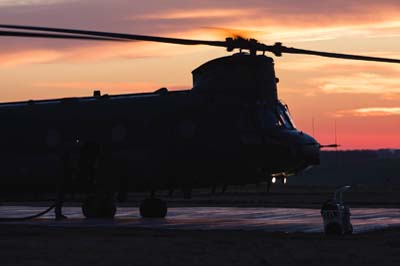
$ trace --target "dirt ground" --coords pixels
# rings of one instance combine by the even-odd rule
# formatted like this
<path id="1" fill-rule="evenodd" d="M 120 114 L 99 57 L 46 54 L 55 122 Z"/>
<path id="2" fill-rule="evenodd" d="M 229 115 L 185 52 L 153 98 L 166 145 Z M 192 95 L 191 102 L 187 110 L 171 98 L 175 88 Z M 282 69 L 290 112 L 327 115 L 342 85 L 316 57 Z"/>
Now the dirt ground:
<path id="1" fill-rule="evenodd" d="M 269 233 L 253 231 L 187 231 L 127 229 L 78 229 L 46 228 L 0 225 L 0 265 L 133 265 L 284 265 L 400 265 L 400 228 L 342 237 L 328 237 L 322 234 L 299 234 Z"/>

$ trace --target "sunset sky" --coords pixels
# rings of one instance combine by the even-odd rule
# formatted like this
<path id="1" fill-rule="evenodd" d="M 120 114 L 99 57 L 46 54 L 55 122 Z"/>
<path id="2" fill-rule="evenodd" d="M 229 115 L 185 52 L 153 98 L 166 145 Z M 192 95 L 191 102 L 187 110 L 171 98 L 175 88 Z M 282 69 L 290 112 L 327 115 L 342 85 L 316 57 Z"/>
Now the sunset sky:
<path id="1" fill-rule="evenodd" d="M 0 24 L 13 24 L 72 28 L 185 38 L 213 40 L 224 40 L 227 36 L 239 33 L 270 45 L 278 41 L 289 47 L 374 56 L 400 58 L 400 4 L 398 0 L 389 1 L 363 0 L 327 0 L 323 1 L 301 0 L 192 1 L 89 0 L 0 0 Z M 165 44 L 139 42 L 129 43 L 110 43 L 87 41 L 34 39 L 22 39 L 3 37 L 0 43 L 0 102 L 34 99 L 91 95 L 94 88 L 110 94 L 151 91 L 164 87 L 179 89 L 191 88 L 191 71 L 201 64 L 211 59 L 229 54 L 223 48 L 200 46 L 180 46 Z M 279 97 L 288 104 L 298 128 L 312 135 L 312 123 L 314 119 L 314 135 L 321 144 L 330 144 L 334 142 L 335 122 L 337 129 L 337 139 L 344 149 L 400 148 L 400 65 L 324 58 L 286 54 L 282 57 L 274 58 L 279 79 Z"/>

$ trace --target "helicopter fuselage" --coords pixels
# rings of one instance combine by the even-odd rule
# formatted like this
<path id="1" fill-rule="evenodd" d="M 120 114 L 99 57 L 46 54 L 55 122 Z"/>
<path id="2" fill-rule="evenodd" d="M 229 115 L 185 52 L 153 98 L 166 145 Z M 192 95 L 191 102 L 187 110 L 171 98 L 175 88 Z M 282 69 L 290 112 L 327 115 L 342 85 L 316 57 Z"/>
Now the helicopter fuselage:
<path id="1" fill-rule="evenodd" d="M 95 145 L 100 161 L 95 162 L 99 175 L 103 175 L 108 187 L 117 190 L 122 188 L 126 191 L 202 187 L 219 185 L 260 183 L 274 176 L 285 176 L 295 174 L 319 162 L 319 144 L 311 137 L 295 128 L 287 107 L 277 99 L 275 74 L 261 71 L 259 64 L 273 65 L 269 58 L 244 55 L 236 55 L 201 67 L 194 71 L 194 86 L 192 90 L 176 91 L 169 92 L 165 89 L 150 93 L 115 95 L 96 95 L 88 97 L 6 103 L 0 105 L 0 119 L 2 126 L 0 133 L 2 172 L 0 186 L 2 191 L 33 191 L 54 190 L 62 170 L 69 169 L 71 176 L 78 177 L 83 172 L 79 169 L 85 148 Z M 222 65 L 225 63 L 243 75 L 240 80 Z M 248 74 L 256 69 L 258 75 Z M 229 81 L 224 85 L 224 79 Z"/>

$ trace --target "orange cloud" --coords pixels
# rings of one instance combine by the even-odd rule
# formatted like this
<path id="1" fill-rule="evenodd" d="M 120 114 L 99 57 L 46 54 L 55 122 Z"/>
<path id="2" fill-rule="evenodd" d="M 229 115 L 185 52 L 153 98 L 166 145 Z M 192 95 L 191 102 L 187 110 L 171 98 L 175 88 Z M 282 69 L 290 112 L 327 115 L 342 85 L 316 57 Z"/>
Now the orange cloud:
<path id="1" fill-rule="evenodd" d="M 19 65 L 53 63 L 64 62 L 83 63 L 96 62 L 108 59 L 119 58 L 133 59 L 155 57 L 170 57 L 198 51 L 205 48 L 200 46 L 194 47 L 190 47 L 190 51 L 181 47 L 181 49 L 177 49 L 177 45 L 168 44 L 140 42 L 131 42 L 133 43 L 113 44 L 109 44 L 99 43 L 92 46 L 74 47 L 55 49 L 30 49 L 23 51 L 14 51 L 0 54 L 0 67 L 14 67 Z"/>
<path id="2" fill-rule="evenodd" d="M 211 6 L 199 8 L 191 6 L 178 9 L 173 8 L 148 14 L 129 16 L 133 21 L 146 20 L 150 24 L 166 24 L 171 30 L 179 25 L 180 29 L 186 26 L 189 31 L 197 26 L 237 28 L 247 31 L 264 32 L 264 39 L 272 39 L 286 42 L 291 41 L 306 41 L 329 40 L 341 37 L 357 36 L 368 37 L 399 36 L 397 29 L 400 25 L 398 17 L 399 8 L 397 4 L 392 1 L 388 1 L 377 4 L 372 2 L 366 2 L 361 5 L 356 5 L 343 1 L 328 2 L 322 5 L 314 4 L 311 9 L 308 2 L 298 1 L 298 4 L 274 3 L 263 4 L 255 3 L 244 6 L 232 4 L 228 7 Z"/>
<path id="3" fill-rule="evenodd" d="M 130 83 L 126 82 L 47 82 L 43 83 L 39 83 L 33 84 L 34 87 L 47 88 L 67 90 L 93 90 L 100 89 L 104 90 L 104 93 L 110 93 L 106 90 L 112 91 L 113 94 L 118 93 L 130 93 L 141 92 L 154 91 L 162 87 L 166 87 L 170 90 L 174 90 L 187 89 L 187 86 L 172 84 L 162 84 L 150 82 L 134 82 Z"/>
<path id="4" fill-rule="evenodd" d="M 376 74 L 374 73 L 357 73 L 353 74 L 350 74 L 346 76 L 324 77 L 324 80 L 320 80 L 322 84 L 319 88 L 325 93 L 338 93 L 361 94 L 359 93 L 368 94 L 377 94 L 381 95 L 388 94 L 395 94 L 400 93 L 400 77 L 394 77 Z"/>
<path id="5" fill-rule="evenodd" d="M 135 14 L 134 19 L 172 19 L 176 20 L 189 19 L 197 19 L 222 18 L 240 16 L 249 16 L 250 14 L 254 14 L 258 13 L 256 8 L 244 8 L 246 9 L 239 8 L 235 9 L 223 8 L 217 8 L 199 9 L 197 8 L 189 10 L 188 9 L 180 10 L 170 10 L 166 12 L 162 12 L 154 14 L 136 15 Z"/>
<path id="6" fill-rule="evenodd" d="M 339 60 L 315 57 L 298 56 L 288 57 L 281 60 L 277 63 L 277 72 L 281 79 L 280 86 L 285 90 L 291 91 L 303 94 L 314 95 L 321 95 L 321 93 L 329 95 L 339 94 L 368 95 L 381 99 L 392 100 L 400 99 L 400 66 L 395 64 L 389 64 L 368 62 Z"/>
<path id="7" fill-rule="evenodd" d="M 376 117 L 389 116 L 400 115 L 400 107 L 370 107 L 366 108 L 362 108 L 350 110 L 344 110 L 335 112 L 335 116 L 340 117 L 347 116 L 368 117 Z"/>
<path id="8" fill-rule="evenodd" d="M 48 50 L 44 50 L 38 49 L 39 50 L 21 51 L 0 55 L 0 67 L 13 67 L 18 65 L 27 64 L 36 64 L 47 63 L 61 59 L 64 57 L 64 53 L 61 51 Z"/>

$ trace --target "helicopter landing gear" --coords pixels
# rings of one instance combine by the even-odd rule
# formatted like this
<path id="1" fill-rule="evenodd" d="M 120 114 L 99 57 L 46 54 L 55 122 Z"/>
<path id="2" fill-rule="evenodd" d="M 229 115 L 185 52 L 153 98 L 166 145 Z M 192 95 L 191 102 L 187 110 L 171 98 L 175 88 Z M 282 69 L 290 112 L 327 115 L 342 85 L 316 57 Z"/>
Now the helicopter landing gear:
<path id="1" fill-rule="evenodd" d="M 226 184 L 224 184 L 221 190 L 221 194 L 225 194 L 226 190 L 227 192 L 228 185 Z"/>
<path id="2" fill-rule="evenodd" d="M 191 199 L 192 197 L 192 189 L 190 188 L 187 188 L 183 189 L 183 198 L 186 199 Z"/>
<path id="3" fill-rule="evenodd" d="M 110 195 L 91 195 L 86 198 L 82 205 L 82 212 L 85 217 L 89 219 L 94 218 L 113 219 L 115 215 L 116 211 L 116 207 L 114 197 Z"/>
<path id="4" fill-rule="evenodd" d="M 271 189 L 272 181 L 270 180 L 267 181 L 266 193 L 269 193 Z"/>
<path id="5" fill-rule="evenodd" d="M 163 218 L 166 216 L 168 208 L 166 202 L 160 199 L 154 198 L 150 198 L 143 200 L 141 204 L 140 205 L 140 213 L 142 218 Z"/>

